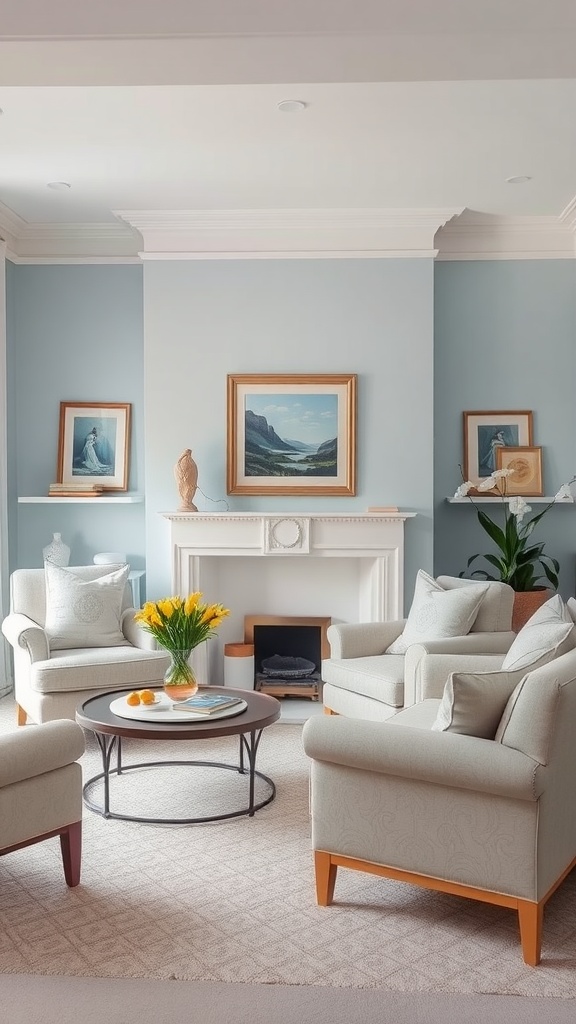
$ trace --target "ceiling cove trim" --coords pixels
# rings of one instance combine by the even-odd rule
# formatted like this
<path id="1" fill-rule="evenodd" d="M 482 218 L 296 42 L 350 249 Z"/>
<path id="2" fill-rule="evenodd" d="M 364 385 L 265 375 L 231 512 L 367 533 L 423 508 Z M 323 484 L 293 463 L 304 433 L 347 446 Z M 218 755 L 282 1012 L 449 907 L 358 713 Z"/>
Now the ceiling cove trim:
<path id="1" fill-rule="evenodd" d="M 462 208 L 434 209 L 315 209 L 114 211 L 116 215 L 140 233 L 144 242 L 140 255 L 143 260 L 334 258 L 433 258 L 436 253 L 434 237 L 440 227 L 462 212 Z"/>
<path id="2" fill-rule="evenodd" d="M 576 196 L 558 217 L 512 217 L 494 216 L 460 208 L 409 210 L 357 209 L 339 210 L 299 210 L 125 211 L 116 213 L 117 220 L 107 223 L 28 223 L 0 202 L 0 239 L 5 242 L 7 259 L 18 264 L 128 264 L 154 260 L 337 259 L 432 258 L 443 261 L 545 259 L 576 259 Z"/>
<path id="3" fill-rule="evenodd" d="M 110 263 L 139 263 L 138 252 L 142 245 L 142 239 L 130 226 L 117 220 L 106 223 L 55 223 L 27 222 L 5 205 L 0 203 L 0 238 L 6 242 L 6 258 L 17 264 Z"/>
<path id="4" fill-rule="evenodd" d="M 435 240 L 439 261 L 576 259 L 576 197 L 560 217 L 548 216 L 535 216 L 521 217 L 488 215 L 468 210 L 438 230 Z"/>

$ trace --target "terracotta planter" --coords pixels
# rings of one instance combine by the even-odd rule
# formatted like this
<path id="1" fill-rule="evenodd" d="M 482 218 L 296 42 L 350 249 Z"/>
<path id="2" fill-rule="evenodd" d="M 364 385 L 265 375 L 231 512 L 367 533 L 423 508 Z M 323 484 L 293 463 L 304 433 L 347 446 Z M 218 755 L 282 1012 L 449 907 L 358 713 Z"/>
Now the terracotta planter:
<path id="1" fill-rule="evenodd" d="M 512 624 L 512 630 L 518 632 L 538 608 L 553 596 L 555 592 L 545 587 L 540 587 L 530 591 L 522 592 L 515 592 L 513 609 Z"/>

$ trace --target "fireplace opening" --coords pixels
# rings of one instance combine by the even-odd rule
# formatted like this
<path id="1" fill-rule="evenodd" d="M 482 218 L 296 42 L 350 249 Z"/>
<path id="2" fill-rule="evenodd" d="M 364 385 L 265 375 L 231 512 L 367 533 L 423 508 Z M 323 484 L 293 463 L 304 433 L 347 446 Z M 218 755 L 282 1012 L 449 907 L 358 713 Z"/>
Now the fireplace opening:
<path id="1" fill-rule="evenodd" d="M 321 660 L 329 656 L 329 647 L 326 634 L 331 618 L 283 616 L 245 616 L 244 641 L 254 645 L 254 688 L 277 697 L 302 696 L 318 701 L 321 691 Z"/>

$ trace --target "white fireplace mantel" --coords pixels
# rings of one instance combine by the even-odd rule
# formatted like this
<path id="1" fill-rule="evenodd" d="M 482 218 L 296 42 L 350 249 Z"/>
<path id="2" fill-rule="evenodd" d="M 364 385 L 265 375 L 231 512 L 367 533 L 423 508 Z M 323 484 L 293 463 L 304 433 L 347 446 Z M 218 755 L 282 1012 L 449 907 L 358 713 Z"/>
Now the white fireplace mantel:
<path id="1" fill-rule="evenodd" d="M 243 615 L 255 613 L 328 615 L 337 621 L 384 621 L 402 617 L 403 610 L 404 525 L 416 512 L 381 511 L 354 514 L 338 513 L 165 512 L 161 515 L 170 522 L 173 593 L 183 595 L 201 590 L 209 600 L 218 600 L 233 610 L 235 620 L 223 632 L 223 640 L 242 640 Z M 205 653 L 198 651 L 196 664 L 199 671 L 217 677 L 219 669 L 208 673 Z"/>

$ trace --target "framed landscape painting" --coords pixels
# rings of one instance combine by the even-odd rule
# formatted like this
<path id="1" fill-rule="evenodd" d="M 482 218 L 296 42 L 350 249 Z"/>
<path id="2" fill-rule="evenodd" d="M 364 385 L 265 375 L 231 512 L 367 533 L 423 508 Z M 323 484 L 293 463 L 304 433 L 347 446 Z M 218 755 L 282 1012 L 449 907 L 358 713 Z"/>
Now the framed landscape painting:
<path id="1" fill-rule="evenodd" d="M 488 478 L 498 466 L 496 453 L 499 447 L 523 447 L 532 445 L 533 424 L 532 412 L 527 410 L 519 411 L 478 411 L 464 412 L 464 478 L 475 486 Z"/>
<path id="2" fill-rule="evenodd" d="M 131 404 L 125 403 L 60 402 L 58 458 L 58 482 L 74 484 L 82 482 L 99 485 L 105 491 L 126 491 L 128 484 L 128 471 Z"/>
<path id="3" fill-rule="evenodd" d="M 356 374 L 303 375 L 244 374 L 227 376 L 227 490 L 228 494 L 354 495 L 356 486 Z"/>

